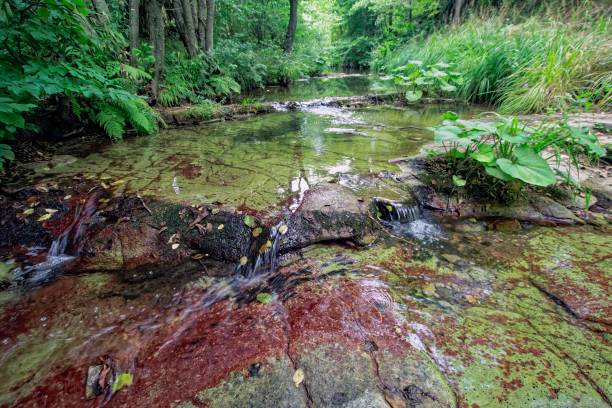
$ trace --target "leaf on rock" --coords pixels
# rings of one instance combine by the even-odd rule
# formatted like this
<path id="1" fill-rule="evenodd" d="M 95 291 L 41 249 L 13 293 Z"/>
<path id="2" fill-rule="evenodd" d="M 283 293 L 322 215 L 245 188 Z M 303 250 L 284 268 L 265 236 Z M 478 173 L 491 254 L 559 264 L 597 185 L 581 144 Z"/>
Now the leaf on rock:
<path id="1" fill-rule="evenodd" d="M 112 386 L 112 391 L 113 393 L 118 391 L 124 387 L 125 386 L 131 386 L 133 382 L 133 375 L 129 373 L 122 373 L 117 377 Z"/>
<path id="2" fill-rule="evenodd" d="M 172 245 L 172 249 L 175 250 L 179 248 L 180 244 L 177 243 Z"/>
<path id="3" fill-rule="evenodd" d="M 222 230 L 224 228 L 224 224 L 220 224 L 218 227 L 218 230 Z"/>
<path id="4" fill-rule="evenodd" d="M 263 304 L 265 304 L 269 303 L 272 299 L 272 297 L 270 293 L 262 292 L 264 293 L 259 293 L 256 297 L 257 300 Z"/>
<path id="5" fill-rule="evenodd" d="M 38 218 L 38 221 L 45 221 L 50 219 L 53 215 L 52 213 L 47 213 Z"/>
<path id="6" fill-rule="evenodd" d="M 244 217 L 244 224 L 251 228 L 253 228 L 255 224 L 255 220 L 253 216 L 249 215 L 248 215 Z"/>
<path id="7" fill-rule="evenodd" d="M 261 234 L 262 230 L 262 229 L 263 228 L 259 227 L 255 229 L 254 229 L 252 233 L 252 235 L 255 239 L 256 238 Z"/>
<path id="8" fill-rule="evenodd" d="M 288 226 L 284 224 L 280 226 L 279 231 L 281 234 L 282 235 L 286 234 L 288 230 Z"/>
<path id="9" fill-rule="evenodd" d="M 247 264 L 248 260 L 249 259 L 245 256 L 243 256 L 240 260 L 240 264 L 243 266 Z"/>
<path id="10" fill-rule="evenodd" d="M 300 368 L 295 371 L 293 378 L 294 385 L 297 387 L 299 387 L 303 381 L 304 381 L 305 377 L 304 371 Z"/>

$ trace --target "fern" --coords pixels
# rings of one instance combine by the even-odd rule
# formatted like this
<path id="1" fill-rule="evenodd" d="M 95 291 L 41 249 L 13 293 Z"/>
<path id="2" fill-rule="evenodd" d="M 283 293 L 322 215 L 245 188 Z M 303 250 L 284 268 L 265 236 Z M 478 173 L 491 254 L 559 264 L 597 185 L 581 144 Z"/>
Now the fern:
<path id="1" fill-rule="evenodd" d="M 224 75 L 215 75 L 210 78 L 210 86 L 214 89 L 217 94 L 224 95 L 229 95 L 233 92 L 234 93 L 239 93 L 241 89 L 240 85 L 232 78 Z"/>
<path id="2" fill-rule="evenodd" d="M 96 120 L 111 138 L 116 139 L 122 139 L 126 122 L 126 118 L 124 112 L 114 106 L 107 104 L 105 104 L 96 116 Z"/>
<path id="3" fill-rule="evenodd" d="M 139 80 L 151 80 L 152 76 L 144 70 L 125 64 L 121 64 L 122 71 L 127 78 L 138 81 Z"/>

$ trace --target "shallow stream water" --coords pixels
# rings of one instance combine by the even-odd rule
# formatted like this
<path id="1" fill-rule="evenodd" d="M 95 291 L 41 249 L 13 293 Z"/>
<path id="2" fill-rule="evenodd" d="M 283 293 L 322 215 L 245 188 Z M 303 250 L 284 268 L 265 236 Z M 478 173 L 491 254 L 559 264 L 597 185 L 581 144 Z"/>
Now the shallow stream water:
<path id="1" fill-rule="evenodd" d="M 123 272 L 70 274 L 28 290 L 4 283 L 12 268 L 9 258 L 0 263 L 3 286 L 0 295 L 0 407 L 313 407 L 607 407 L 612 396 L 612 305 L 609 281 L 612 276 L 612 247 L 608 233 L 585 226 L 561 228 L 522 226 L 509 232 L 485 222 L 444 223 L 426 212 L 418 211 L 387 224 L 388 235 L 364 249 L 341 243 L 318 244 L 279 259 L 279 270 L 255 276 L 230 278 L 213 277 L 202 263 L 151 266 Z M 272 114 L 241 121 L 165 131 L 148 137 L 130 138 L 55 167 L 35 166 L 32 180 L 79 175 L 106 182 L 112 189 L 196 204 L 213 203 L 266 216 L 290 213 L 298 208 L 305 192 L 319 182 L 331 178 L 366 200 L 378 196 L 401 201 L 406 192 L 392 176 L 400 171 L 388 160 L 416 154 L 433 136 L 424 128 L 439 123 L 442 111 L 453 110 L 468 118 L 484 109 L 462 106 L 401 107 L 381 106 L 355 110 L 312 106 L 299 111 Z M 133 374 L 134 382 L 110 398 L 85 401 L 84 393 L 88 367 L 98 364 L 100 356 L 111 356 L 118 371 Z M 280 100 L 367 93 L 373 78 L 351 77 L 305 82 L 266 98 Z"/>

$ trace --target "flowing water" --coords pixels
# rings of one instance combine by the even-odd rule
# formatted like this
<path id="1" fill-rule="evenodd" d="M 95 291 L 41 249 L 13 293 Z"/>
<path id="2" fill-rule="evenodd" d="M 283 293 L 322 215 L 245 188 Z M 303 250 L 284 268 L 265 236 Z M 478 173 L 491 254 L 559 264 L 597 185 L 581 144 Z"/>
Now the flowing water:
<path id="1" fill-rule="evenodd" d="M 129 138 L 53 168 L 43 165 L 33 166 L 32 180 L 79 176 L 105 183 L 113 190 L 196 204 L 211 203 L 255 212 L 262 217 L 295 212 L 308 189 L 330 177 L 365 200 L 381 196 L 391 202 L 385 237 L 364 249 L 341 243 L 318 244 L 289 255 L 278 256 L 283 221 L 270 230 L 270 250 L 236 268 L 234 278 L 215 277 L 208 262 L 194 262 L 177 265 L 156 265 L 111 273 L 58 274 L 62 263 L 79 256 L 99 199 L 93 192 L 72 209 L 73 218 L 34 270 L 18 270 L 7 256 L 0 265 L 0 407 L 204 407 L 397 407 L 401 406 L 522 407 L 608 407 L 612 393 L 611 298 L 612 250 L 607 232 L 587 226 L 557 228 L 524 226 L 508 233 L 490 223 L 471 220 L 458 223 L 442 222 L 427 210 L 401 203 L 407 194 L 394 176 L 401 171 L 388 160 L 416 154 L 433 137 L 426 127 L 439 123 L 442 112 L 451 109 L 468 118 L 483 109 L 465 106 L 335 108 L 303 103 L 301 110 L 267 115 L 246 120 L 164 131 L 148 137 Z M 377 78 L 350 77 L 306 82 L 264 93 L 266 101 L 363 94 L 382 86 Z M 98 364 L 100 356 L 111 357 L 117 372 L 131 372 L 135 382 L 108 399 L 84 400 L 87 367 Z M 20 274 L 38 277 L 28 286 L 9 282 Z"/>

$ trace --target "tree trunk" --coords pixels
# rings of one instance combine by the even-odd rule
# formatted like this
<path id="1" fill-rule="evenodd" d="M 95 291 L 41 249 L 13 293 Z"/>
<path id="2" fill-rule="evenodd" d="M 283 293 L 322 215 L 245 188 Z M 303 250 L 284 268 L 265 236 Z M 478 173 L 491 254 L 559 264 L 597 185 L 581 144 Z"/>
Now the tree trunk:
<path id="1" fill-rule="evenodd" d="M 207 17 L 205 42 L 206 44 L 205 51 L 208 53 L 212 53 L 214 46 L 214 31 L 215 9 L 215 0 L 207 0 Z"/>
<path id="2" fill-rule="evenodd" d="M 97 16 L 102 25 L 107 26 L 110 22 L 110 12 L 107 5 L 105 0 L 92 0 Z"/>
<path id="3" fill-rule="evenodd" d="M 187 52 L 190 57 L 194 57 L 198 52 L 197 40 L 194 21 L 193 12 L 192 0 L 181 0 L 182 8 L 183 15 L 185 24 L 185 36 Z"/>
<path id="4" fill-rule="evenodd" d="M 464 0 L 455 0 L 454 8 L 453 21 L 453 25 L 458 25 L 460 21 L 462 7 L 463 7 Z"/>
<path id="5" fill-rule="evenodd" d="M 149 30 L 150 37 L 150 41 L 153 46 L 153 55 L 155 59 L 153 80 L 152 85 L 152 94 L 154 99 L 154 103 L 158 102 L 160 91 L 160 80 L 164 64 L 165 50 L 165 41 L 164 24 L 162 12 L 162 0 L 147 0 L 147 10 Z"/>
<path id="6" fill-rule="evenodd" d="M 290 0 L 290 17 L 286 36 L 284 48 L 285 53 L 290 53 L 292 49 L 293 44 L 297 27 L 298 7 L 298 0 Z"/>
<path id="7" fill-rule="evenodd" d="M 129 0 L 129 36 L 130 58 L 130 65 L 137 67 L 138 65 L 138 60 L 136 56 L 134 51 L 138 48 L 139 34 L 139 10 L 140 0 Z"/>
<path id="8" fill-rule="evenodd" d="M 198 35 L 199 45 L 202 50 L 206 50 L 206 37 L 207 17 L 208 13 L 207 6 L 207 0 L 198 0 Z"/>

